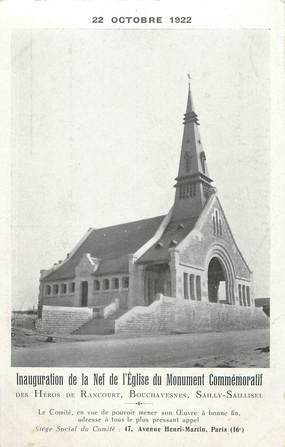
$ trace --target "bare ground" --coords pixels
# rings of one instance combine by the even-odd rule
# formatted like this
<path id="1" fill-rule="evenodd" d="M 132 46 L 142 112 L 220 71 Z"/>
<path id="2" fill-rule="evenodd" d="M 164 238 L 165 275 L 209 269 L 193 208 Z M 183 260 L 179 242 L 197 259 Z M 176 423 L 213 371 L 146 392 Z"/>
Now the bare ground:
<path id="1" fill-rule="evenodd" d="M 12 345 L 12 366 L 16 366 L 95 367 L 217 367 L 221 368 L 250 367 L 269 367 L 269 329 L 262 329 L 192 334 L 177 334 L 161 336 L 154 336 L 143 338 L 130 338 L 114 335 L 69 335 L 53 336 L 51 340 L 46 336 L 37 334 L 34 330 L 16 326 L 13 330 Z"/>

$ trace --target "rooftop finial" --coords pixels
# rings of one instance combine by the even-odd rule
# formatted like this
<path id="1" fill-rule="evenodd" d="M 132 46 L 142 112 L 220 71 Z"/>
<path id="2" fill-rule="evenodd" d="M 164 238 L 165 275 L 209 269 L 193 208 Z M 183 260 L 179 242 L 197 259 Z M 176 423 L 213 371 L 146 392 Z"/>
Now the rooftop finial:
<path id="1" fill-rule="evenodd" d="M 190 73 L 187 73 L 188 80 L 188 84 L 190 87 L 190 82 L 191 78 Z"/>

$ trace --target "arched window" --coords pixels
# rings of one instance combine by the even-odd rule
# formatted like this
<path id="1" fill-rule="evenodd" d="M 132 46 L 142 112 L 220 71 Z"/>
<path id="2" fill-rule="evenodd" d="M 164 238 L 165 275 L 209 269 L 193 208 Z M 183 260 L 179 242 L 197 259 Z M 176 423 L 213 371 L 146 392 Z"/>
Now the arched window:
<path id="1" fill-rule="evenodd" d="M 66 294 L 67 292 L 67 285 L 65 284 L 61 284 L 61 294 Z"/>
<path id="2" fill-rule="evenodd" d="M 213 234 L 216 235 L 216 223 L 215 216 L 212 217 L 213 225 Z"/>
<path id="3" fill-rule="evenodd" d="M 241 286 L 239 283 L 238 288 L 239 302 L 240 306 L 242 306 L 242 291 Z"/>
<path id="4" fill-rule="evenodd" d="M 54 284 L 53 287 L 53 295 L 58 295 L 59 291 L 59 287 L 58 284 Z"/>
<path id="5" fill-rule="evenodd" d="M 219 221 L 219 235 L 222 236 L 222 223 L 220 218 Z"/>
<path id="6" fill-rule="evenodd" d="M 246 287 L 246 291 L 247 305 L 249 306 L 251 305 L 250 296 L 250 287 L 248 286 Z"/>
<path id="7" fill-rule="evenodd" d="M 220 233 L 220 229 L 219 214 L 217 210 L 215 211 L 216 227 L 216 232 L 217 236 L 218 236 L 222 235 Z"/>
<path id="8" fill-rule="evenodd" d="M 196 288 L 197 300 L 200 301 L 201 299 L 201 278 L 200 276 L 196 276 Z"/>
<path id="9" fill-rule="evenodd" d="M 195 289 L 194 276 L 192 273 L 190 276 L 190 296 L 191 300 L 195 300 Z"/>
<path id="10" fill-rule="evenodd" d="M 103 289 L 105 290 L 109 290 L 110 286 L 110 284 L 109 279 L 104 279 L 103 282 Z"/>
<path id="11" fill-rule="evenodd" d="M 122 286 L 124 289 L 128 289 L 129 287 L 129 277 L 123 277 L 122 280 Z"/>
<path id="12" fill-rule="evenodd" d="M 183 274 L 183 278 L 184 294 L 184 299 L 189 299 L 188 284 L 188 274 L 186 273 Z"/>
<path id="13" fill-rule="evenodd" d="M 213 228 L 213 232 L 215 236 L 222 237 L 222 219 L 220 218 L 220 214 L 218 210 L 215 210 L 215 211 L 212 216 Z"/>
<path id="14" fill-rule="evenodd" d="M 112 281 L 112 289 L 119 289 L 119 279 L 117 278 L 113 278 Z"/>
<path id="15" fill-rule="evenodd" d="M 206 159 L 205 152 L 201 152 L 200 155 L 201 162 L 202 166 L 203 173 L 205 173 L 205 161 Z"/>
<path id="16" fill-rule="evenodd" d="M 45 288 L 45 295 L 47 296 L 51 295 L 51 286 L 50 285 L 46 285 Z"/>
<path id="17" fill-rule="evenodd" d="M 99 291 L 100 289 L 100 281 L 96 279 L 95 281 L 94 279 L 94 289 L 95 291 Z"/>

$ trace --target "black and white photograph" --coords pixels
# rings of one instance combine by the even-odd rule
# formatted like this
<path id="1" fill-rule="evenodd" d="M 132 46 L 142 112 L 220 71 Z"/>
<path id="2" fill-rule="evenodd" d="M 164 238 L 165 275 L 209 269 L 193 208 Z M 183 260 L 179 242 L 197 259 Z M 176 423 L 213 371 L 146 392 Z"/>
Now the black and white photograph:
<path id="1" fill-rule="evenodd" d="M 62 0 L 1 0 L 0 5 L 0 117 L 1 172 L 0 177 L 1 295 L 0 446 L 5 447 L 95 446 L 102 447 L 196 445 L 203 447 L 284 446 L 284 281 L 285 223 L 284 86 L 284 0 L 203 1 L 135 0 Z"/>
<path id="2" fill-rule="evenodd" d="M 23 29 L 13 31 L 11 40 L 12 100 L 12 231 L 13 235 L 11 361 L 13 367 L 269 368 L 270 338 L 270 41 L 269 30 L 259 29 L 147 30 Z"/>

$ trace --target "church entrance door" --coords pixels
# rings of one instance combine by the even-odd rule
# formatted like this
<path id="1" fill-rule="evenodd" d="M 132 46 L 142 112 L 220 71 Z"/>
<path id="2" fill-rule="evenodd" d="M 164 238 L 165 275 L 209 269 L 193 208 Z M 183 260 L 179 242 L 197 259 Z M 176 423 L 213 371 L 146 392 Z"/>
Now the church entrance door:
<path id="1" fill-rule="evenodd" d="M 210 302 L 229 303 L 228 290 L 229 285 L 224 267 L 221 262 L 217 257 L 213 257 L 209 263 L 208 272 L 208 297 Z"/>
<path id="2" fill-rule="evenodd" d="M 150 305 L 154 301 L 156 300 L 156 296 L 159 292 L 164 295 L 170 296 L 171 292 L 170 273 L 168 264 L 159 264 L 157 265 L 153 265 L 146 267 L 145 271 L 144 288 L 144 297 L 146 305 Z"/>
<path id="3" fill-rule="evenodd" d="M 81 307 L 86 307 L 88 303 L 88 281 L 82 281 L 81 284 Z"/>

